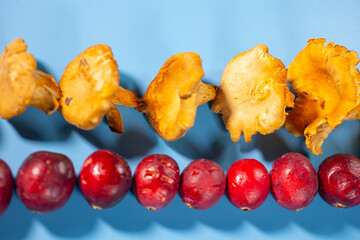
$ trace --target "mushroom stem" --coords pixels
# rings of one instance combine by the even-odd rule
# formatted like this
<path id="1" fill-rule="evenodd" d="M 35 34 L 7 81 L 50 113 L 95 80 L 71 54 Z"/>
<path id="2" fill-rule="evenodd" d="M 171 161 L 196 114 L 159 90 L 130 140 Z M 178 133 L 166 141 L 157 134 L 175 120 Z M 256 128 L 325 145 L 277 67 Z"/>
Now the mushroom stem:
<path id="1" fill-rule="evenodd" d="M 122 105 L 128 107 L 138 107 L 140 104 L 140 99 L 136 97 L 136 93 L 133 92 L 129 90 L 123 88 L 119 86 L 117 90 L 112 99 L 112 102 L 116 104 Z"/>
<path id="2" fill-rule="evenodd" d="M 107 122 L 109 127 L 111 131 L 122 134 L 121 133 L 123 132 L 123 125 L 121 116 L 115 104 L 111 104 L 111 106 L 107 113 L 106 112 Z"/>
<path id="3" fill-rule="evenodd" d="M 330 133 L 334 128 L 330 126 L 329 125 L 326 121 L 326 119 L 319 119 L 321 120 L 316 120 L 310 125 L 305 129 L 304 134 L 306 138 L 305 142 L 308 149 L 315 155 L 322 154 L 322 150 L 321 147 L 323 143 L 324 139 L 326 139 Z M 317 127 L 312 127 L 313 125 Z"/>
<path id="4" fill-rule="evenodd" d="M 33 76 L 36 84 L 35 89 L 33 96 L 31 100 L 31 105 L 39 109 L 47 114 L 51 114 L 55 112 L 59 106 L 60 92 L 58 85 L 52 76 L 39 70 L 33 71 Z"/>
<path id="5" fill-rule="evenodd" d="M 199 88 L 198 88 L 196 96 L 196 105 L 198 106 L 210 101 L 214 99 L 216 95 L 216 91 L 217 87 L 216 85 L 208 84 L 206 84 L 202 82 L 200 82 Z"/>

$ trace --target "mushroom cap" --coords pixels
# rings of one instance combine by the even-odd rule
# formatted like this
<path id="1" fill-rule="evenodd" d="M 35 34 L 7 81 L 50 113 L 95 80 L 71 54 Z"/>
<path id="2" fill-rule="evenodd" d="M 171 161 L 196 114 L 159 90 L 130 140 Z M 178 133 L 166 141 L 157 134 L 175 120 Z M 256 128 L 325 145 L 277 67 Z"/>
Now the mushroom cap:
<path id="1" fill-rule="evenodd" d="M 100 122 L 106 113 L 113 107 L 112 98 L 116 92 L 119 86 L 119 72 L 117 64 L 113 57 L 111 49 L 108 45 L 103 44 L 99 44 L 90 47 L 83 52 L 68 64 L 60 80 L 59 84 L 62 94 L 60 101 L 61 111 L 64 118 L 70 123 L 80 128 L 87 130 L 95 128 Z"/>
<path id="2" fill-rule="evenodd" d="M 190 52 L 176 54 L 169 58 L 161 68 L 154 80 L 150 84 L 142 100 L 144 104 L 136 109 L 140 112 L 144 112 L 149 122 L 156 132 L 164 139 L 170 141 L 174 141 L 185 135 L 189 128 L 193 126 L 195 119 L 197 106 L 215 98 L 215 86 L 202 83 L 201 80 L 204 75 L 201 58 L 198 54 Z"/>
<path id="3" fill-rule="evenodd" d="M 297 136 L 305 134 L 307 147 L 315 154 L 322 154 L 321 147 L 330 132 L 340 124 L 346 117 L 353 118 L 357 116 L 356 108 L 359 104 L 360 100 L 359 90 L 360 78 L 359 70 L 355 67 L 359 61 L 357 54 L 353 51 L 349 51 L 344 47 L 335 44 L 331 42 L 325 46 L 326 38 L 310 39 L 305 47 L 295 58 L 288 68 L 288 80 L 298 97 L 295 101 L 295 106 L 290 112 L 285 124 L 286 129 L 291 133 Z"/>
<path id="4" fill-rule="evenodd" d="M 251 141 L 251 136 L 259 131 L 263 135 L 271 133 L 283 126 L 287 114 L 284 108 L 293 106 L 294 95 L 290 91 L 286 83 L 286 69 L 281 61 L 268 54 L 268 48 L 265 44 L 260 44 L 252 49 L 235 56 L 227 65 L 223 73 L 220 85 L 218 89 L 217 95 L 212 105 L 212 112 L 223 114 L 223 120 L 230 133 L 232 141 L 237 142 L 244 133 L 246 143 Z"/>
<path id="5" fill-rule="evenodd" d="M 36 85 L 33 75 L 33 73 L 36 69 L 36 60 L 31 54 L 26 52 L 27 46 L 22 38 L 18 38 L 7 45 L 0 57 L 0 91 L 1 95 L 0 104 L 0 116 L 5 119 L 13 117 L 23 112 L 30 105 Z"/>

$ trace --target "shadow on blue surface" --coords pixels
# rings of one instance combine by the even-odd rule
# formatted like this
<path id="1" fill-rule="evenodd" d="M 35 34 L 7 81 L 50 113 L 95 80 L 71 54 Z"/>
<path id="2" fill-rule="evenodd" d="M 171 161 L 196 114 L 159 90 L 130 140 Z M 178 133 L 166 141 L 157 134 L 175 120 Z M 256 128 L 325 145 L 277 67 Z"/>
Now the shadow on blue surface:
<path id="1" fill-rule="evenodd" d="M 354 154 L 359 157 L 360 155 L 360 146 L 354 146 L 355 149 L 354 150 L 355 153 Z M 356 138 L 355 136 L 355 141 L 356 143 L 360 143 L 360 134 L 357 134 Z M 1 138 L 0 140 L 1 142 Z"/>
<path id="2" fill-rule="evenodd" d="M 50 231 L 56 235 L 60 236 L 69 237 L 80 237 L 91 233 L 92 229 L 95 228 L 97 216 L 91 212 L 92 210 L 84 199 L 79 191 L 75 189 L 68 203 L 60 210 L 52 213 L 46 214 L 39 214 L 35 215 L 35 219 L 40 222 Z"/>
<path id="3" fill-rule="evenodd" d="M 65 206 L 59 210 L 55 212 L 44 214 L 36 214 L 31 212 L 25 208 L 15 194 L 14 195 L 10 207 L 0 219 L 0 235 L 4 235 L 5 232 L 7 239 L 23 239 L 28 235 L 34 221 L 37 221 L 44 225 L 47 229 L 56 235 L 67 237 L 81 237 L 87 234 L 89 234 L 94 227 L 96 222 L 96 215 L 91 213 L 92 209 L 88 206 L 86 202 L 78 191 L 76 189 Z"/>
<path id="4" fill-rule="evenodd" d="M 258 133 L 253 136 L 251 142 L 247 143 L 241 145 L 240 148 L 242 152 L 248 152 L 252 150 L 257 149 L 261 152 L 265 161 L 273 162 L 276 159 L 280 157 L 285 153 L 290 152 L 297 152 L 302 154 L 308 157 L 308 153 L 305 150 L 303 142 L 306 140 L 302 137 L 295 138 L 294 136 L 283 137 L 286 135 L 291 135 L 283 127 L 273 133 L 266 135 L 261 135 Z M 294 138 L 290 144 L 288 138 Z"/>
<path id="5" fill-rule="evenodd" d="M 22 239 L 26 237 L 31 228 L 33 219 L 34 218 L 34 214 L 26 209 L 25 208 L 16 196 L 14 191 L 11 203 L 9 207 L 5 213 L 0 217 L 0 236 L 6 236 L 10 240 L 15 239 Z"/>
<path id="6" fill-rule="evenodd" d="M 136 93 L 137 93 L 137 97 L 140 98 L 142 97 L 140 91 L 139 87 L 136 83 L 140 81 L 135 81 L 135 79 L 128 74 L 123 72 L 120 68 L 120 86 L 128 90 L 130 90 Z"/>
<path id="7" fill-rule="evenodd" d="M 144 131 L 138 128 L 132 128 L 124 130 L 124 133 L 120 135 L 115 134 L 111 132 L 107 125 L 103 124 L 95 129 L 90 131 L 85 131 L 78 129 L 74 127 L 74 131 L 75 131 L 90 143 L 95 146 L 99 149 L 108 149 L 118 153 L 126 159 L 128 160 L 138 156 L 145 156 L 150 149 L 156 144 L 156 138 L 152 138 L 148 135 L 144 134 Z"/>
<path id="8" fill-rule="evenodd" d="M 63 118 L 59 112 L 57 112 L 51 115 L 47 115 L 39 110 L 31 106 L 29 106 L 26 111 L 19 115 L 8 120 L 8 121 L 17 131 L 24 139 L 48 142 L 53 141 L 64 141 L 69 138 L 72 128 Z"/>
<path id="9" fill-rule="evenodd" d="M 123 232 L 147 232 L 155 222 L 174 231 L 180 231 L 194 228 L 196 224 L 203 224 L 215 229 L 226 231 L 235 231 L 245 222 L 249 223 L 262 231 L 270 233 L 279 231 L 288 227 L 289 224 L 295 224 L 314 234 L 323 235 L 331 235 L 340 232 L 344 226 L 349 225 L 360 229 L 360 222 L 355 220 L 360 213 L 360 207 L 349 209 L 338 209 L 329 206 L 317 196 L 314 202 L 307 208 L 298 212 L 292 212 L 280 207 L 270 196 L 262 206 L 251 212 L 244 212 L 232 206 L 224 196 L 214 208 L 204 211 L 199 211 L 186 208 L 177 195 L 174 201 L 164 209 L 157 212 L 149 211 L 139 205 L 132 194 L 128 194 L 123 201 L 113 208 L 104 210 L 93 210 L 82 197 L 77 189 L 66 205 L 58 211 L 47 214 L 35 214 L 30 212 L 22 206 L 19 200 L 15 197 L 10 207 L 0 220 L 0 234 L 6 232 L 7 239 L 21 239 L 26 237 L 34 221 L 40 222 L 52 233 L 58 236 L 75 238 L 90 235 L 98 220 L 103 220 L 113 228 Z"/>
<path id="10" fill-rule="evenodd" d="M 293 223 L 315 234 L 324 235 L 330 235 L 341 231 L 345 225 L 351 225 L 360 229 L 360 222 L 353 219 L 360 214 L 360 208 L 346 209 L 339 209 L 329 206 L 318 197 L 315 200 L 309 207 L 299 212 L 294 212 L 281 208 L 270 196 L 262 206 L 254 211 L 250 212 L 244 212 L 236 208 L 229 203 L 225 196 L 214 208 L 204 211 L 199 211 L 186 208 L 177 195 L 174 201 L 164 209 L 157 212 L 151 212 L 140 206 L 136 201 L 133 195 L 128 195 L 124 202 L 112 209 L 100 212 L 98 216 L 120 231 L 145 231 L 154 223 L 158 223 L 170 229 L 179 231 L 194 228 L 196 223 L 200 223 L 219 230 L 230 231 L 238 229 L 244 222 L 248 222 L 264 232 L 275 232 L 285 228 L 291 223 Z"/>

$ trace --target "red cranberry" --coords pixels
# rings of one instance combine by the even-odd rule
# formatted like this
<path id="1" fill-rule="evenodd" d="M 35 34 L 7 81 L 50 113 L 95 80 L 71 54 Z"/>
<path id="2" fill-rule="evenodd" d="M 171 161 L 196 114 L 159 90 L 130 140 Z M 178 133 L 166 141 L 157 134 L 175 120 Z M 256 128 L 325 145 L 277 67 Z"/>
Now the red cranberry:
<path id="1" fill-rule="evenodd" d="M 269 193 L 270 187 L 270 178 L 268 172 L 262 163 L 254 159 L 242 159 L 232 164 L 232 165 L 227 172 L 227 191 L 226 193 L 229 200 L 233 205 L 239 208 L 244 211 L 250 211 L 255 209 L 262 205 L 266 199 Z"/>
<path id="2" fill-rule="evenodd" d="M 0 160 L 0 216 L 5 212 L 9 205 L 12 197 L 13 187 L 13 179 L 11 171 L 8 165 L 1 159 Z"/>
<path id="3" fill-rule="evenodd" d="M 16 188 L 17 194 L 21 202 L 30 210 L 37 213 L 45 213 L 54 211 L 62 207 L 68 200 L 73 190 L 75 183 L 75 174 L 73 164 L 66 156 L 61 154 L 43 151 L 40 151 L 29 155 L 22 164 L 18 172 L 16 179 Z"/>
<path id="4" fill-rule="evenodd" d="M 80 171 L 79 180 L 80 188 L 84 197 L 91 206 L 96 209 L 103 209 L 112 207 L 119 203 L 125 196 L 129 190 L 131 182 L 131 170 L 127 162 L 117 154 L 108 150 L 98 150 L 89 156 L 85 161 Z"/>
<path id="5" fill-rule="evenodd" d="M 175 160 L 166 155 L 160 154 L 154 154 L 146 157 L 138 164 L 134 174 L 134 183 L 133 185 L 135 197 L 140 204 L 150 210 L 159 210 L 167 206 L 172 201 L 176 194 L 179 186 L 180 177 L 179 176 L 179 167 Z"/>
<path id="6" fill-rule="evenodd" d="M 180 181 L 179 194 L 183 202 L 189 207 L 199 210 L 203 210 L 208 209 L 212 207 L 220 200 L 223 195 L 225 191 L 226 185 L 226 177 L 224 172 L 222 168 L 216 163 L 210 160 L 203 159 L 199 159 L 190 163 L 184 170 L 181 175 Z"/>
<path id="7" fill-rule="evenodd" d="M 340 208 L 347 208 L 355 206 L 360 204 L 360 159 L 352 155 L 348 154 L 337 154 L 326 159 L 320 164 L 318 172 L 319 182 L 319 193 L 323 200 L 332 206 Z"/>
<path id="8" fill-rule="evenodd" d="M 275 160 L 272 166 L 272 170 L 270 171 L 271 183 L 271 190 L 274 198 L 279 205 L 289 210 L 298 211 L 308 206 L 316 196 L 318 188 L 318 180 L 316 172 L 308 158 L 298 153 L 287 153 Z"/>

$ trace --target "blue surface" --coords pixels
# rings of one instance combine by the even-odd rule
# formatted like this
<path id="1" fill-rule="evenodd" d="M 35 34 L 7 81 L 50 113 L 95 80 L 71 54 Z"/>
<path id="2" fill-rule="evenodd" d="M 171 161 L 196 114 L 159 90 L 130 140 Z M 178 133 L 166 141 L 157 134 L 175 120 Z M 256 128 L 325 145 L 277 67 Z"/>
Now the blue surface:
<path id="1" fill-rule="evenodd" d="M 219 85 L 224 67 L 232 57 L 261 43 L 268 45 L 272 55 L 280 59 L 287 66 L 310 38 L 322 37 L 356 51 L 360 52 L 360 1 L 354 1 L 176 1 L 8 1 L 0 0 L 0 49 L 17 37 L 24 38 L 41 69 L 51 74 L 58 80 L 67 64 L 78 54 L 93 44 L 104 43 L 111 45 L 121 73 L 121 85 L 142 95 L 166 59 L 179 52 L 192 51 L 201 55 L 206 75 L 204 81 Z M 178 197 L 166 208 L 158 212 L 147 211 L 137 203 L 133 195 L 129 193 L 119 205 L 108 210 L 96 211 L 90 208 L 77 189 L 66 205 L 59 211 L 39 216 L 30 212 L 14 197 L 9 209 L 0 219 L 0 239 L 182 239 L 360 239 L 360 207 L 343 210 L 330 207 L 318 196 L 309 207 L 297 213 L 283 209 L 269 196 L 264 205 L 252 212 L 242 212 L 231 205 L 225 197 L 212 209 L 205 211 L 198 211 L 186 208 Z M 242 158 L 257 158 L 270 170 L 272 161 L 286 152 L 295 151 L 306 154 L 316 168 L 325 157 L 341 152 L 359 155 L 359 121 L 346 122 L 331 134 L 323 146 L 324 155 L 320 156 L 311 155 L 304 145 L 304 139 L 291 136 L 286 130 L 282 129 L 273 134 L 265 136 L 256 135 L 251 143 L 232 143 L 219 116 L 213 114 L 206 103 L 198 109 L 195 126 L 182 139 L 175 142 L 165 142 L 155 134 L 143 115 L 130 108 L 119 106 L 124 122 L 124 135 L 112 134 L 104 122 L 97 128 L 91 131 L 79 130 L 65 122 L 58 112 L 48 117 L 36 109 L 30 108 L 23 114 L 8 121 L 0 120 L 0 157 L 7 161 L 15 175 L 21 163 L 30 153 L 41 150 L 56 151 L 67 155 L 73 160 L 77 174 L 86 157 L 100 147 L 114 150 L 126 158 L 134 171 L 137 163 L 145 156 L 152 153 L 165 153 L 176 159 L 182 170 L 192 159 L 207 158 L 217 161 L 225 170 L 235 161 Z"/>

